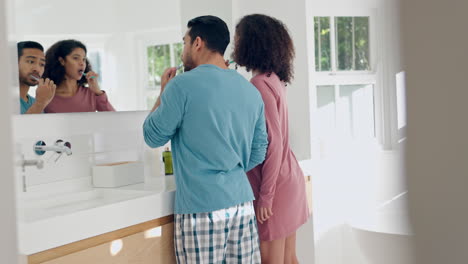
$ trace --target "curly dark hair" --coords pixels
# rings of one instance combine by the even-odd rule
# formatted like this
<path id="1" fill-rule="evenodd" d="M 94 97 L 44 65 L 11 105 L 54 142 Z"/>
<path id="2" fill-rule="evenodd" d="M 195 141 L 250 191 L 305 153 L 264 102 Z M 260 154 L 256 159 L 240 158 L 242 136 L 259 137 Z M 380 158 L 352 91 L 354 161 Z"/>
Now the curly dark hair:
<path id="1" fill-rule="evenodd" d="M 286 26 L 280 20 L 261 14 L 251 14 L 243 17 L 236 26 L 236 36 L 233 55 L 232 56 L 235 62 L 240 66 L 244 66 L 249 70 L 257 70 L 261 72 L 274 72 L 283 82 L 290 83 L 293 78 L 293 61 L 295 56 L 295 52 L 293 43 Z"/>
<path id="2" fill-rule="evenodd" d="M 65 67 L 60 63 L 59 58 L 65 59 L 66 56 L 72 53 L 73 50 L 77 48 L 81 48 L 87 53 L 86 46 L 81 42 L 77 40 L 70 39 L 68 40 L 63 40 L 59 41 L 54 44 L 47 50 L 45 55 L 46 59 L 46 64 L 44 73 L 42 78 L 48 78 L 54 81 L 55 85 L 60 85 L 64 81 L 65 77 Z M 83 75 L 81 79 L 77 82 L 79 86 L 83 86 L 87 84 L 87 78 Z M 86 61 L 86 67 L 84 72 L 86 73 L 92 70 L 92 68 L 87 58 Z"/>

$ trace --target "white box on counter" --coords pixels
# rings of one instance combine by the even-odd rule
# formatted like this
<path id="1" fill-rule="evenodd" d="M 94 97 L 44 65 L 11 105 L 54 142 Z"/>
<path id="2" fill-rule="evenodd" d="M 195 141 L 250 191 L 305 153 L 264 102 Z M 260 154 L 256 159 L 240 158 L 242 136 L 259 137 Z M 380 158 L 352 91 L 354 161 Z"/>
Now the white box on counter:
<path id="1" fill-rule="evenodd" d="M 93 166 L 92 170 L 93 178 L 93 187 L 117 187 L 134 184 L 140 183 L 144 182 L 144 166 L 142 162 L 134 161 L 125 161 L 127 162 L 122 162 L 103 164 Z"/>

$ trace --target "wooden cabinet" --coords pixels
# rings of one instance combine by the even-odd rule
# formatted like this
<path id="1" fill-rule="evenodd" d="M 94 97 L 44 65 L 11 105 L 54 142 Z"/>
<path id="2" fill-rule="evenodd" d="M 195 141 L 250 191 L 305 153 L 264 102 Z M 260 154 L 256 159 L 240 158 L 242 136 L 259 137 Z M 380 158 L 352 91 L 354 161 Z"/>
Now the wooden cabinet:
<path id="1" fill-rule="evenodd" d="M 169 216 L 101 235 L 66 245 L 28 256 L 28 263 L 33 264 L 37 263 L 54 264 L 81 264 L 85 263 L 114 264 L 157 264 L 161 263 L 165 264 L 176 263 L 175 258 L 173 240 L 173 216 Z"/>
<path id="2" fill-rule="evenodd" d="M 157 219 L 111 232 L 93 237 L 41 252 L 28 256 L 28 263 L 31 264 L 43 263 L 48 264 L 80 264 L 84 263 L 115 264 L 156 264 L 160 263 L 167 264 L 175 263 L 175 257 L 173 241 L 173 215 Z M 305 181 L 308 205 L 312 214 L 312 185 L 311 176 L 306 176 Z"/>

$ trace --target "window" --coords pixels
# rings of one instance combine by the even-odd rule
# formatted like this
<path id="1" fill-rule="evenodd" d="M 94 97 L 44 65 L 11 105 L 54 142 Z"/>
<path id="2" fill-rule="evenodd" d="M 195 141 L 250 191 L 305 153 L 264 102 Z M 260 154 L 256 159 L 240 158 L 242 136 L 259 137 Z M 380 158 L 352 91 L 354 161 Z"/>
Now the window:
<path id="1" fill-rule="evenodd" d="M 314 17 L 315 43 L 315 59 L 316 71 L 370 71 L 369 23 L 369 17 Z"/>
<path id="2" fill-rule="evenodd" d="M 102 81 L 102 58 L 103 50 L 91 49 L 90 50 L 87 55 L 88 60 L 91 66 L 92 71 L 96 72 L 98 75 L 98 81 L 101 85 Z"/>
<path id="3" fill-rule="evenodd" d="M 315 59 L 316 71 L 331 71 L 331 63 L 330 30 L 330 18 L 326 17 L 314 17 L 315 41 Z"/>
<path id="4" fill-rule="evenodd" d="M 372 137 L 375 135 L 374 126 L 374 112 L 369 110 L 374 108 L 373 89 L 373 85 L 329 85 L 317 86 L 317 103 L 319 122 L 320 124 L 318 133 L 321 138 L 334 137 L 361 139 Z"/>
<path id="5" fill-rule="evenodd" d="M 172 43 L 168 44 L 149 46 L 146 47 L 147 61 L 147 67 L 148 75 L 146 89 L 146 99 L 147 109 L 151 109 L 160 93 L 161 77 L 166 68 L 177 66 L 181 64 L 181 57 L 183 50 L 183 43 Z M 182 72 L 182 69 L 178 70 Z"/>
<path id="6" fill-rule="evenodd" d="M 405 76 L 405 72 L 400 72 L 396 74 L 396 85 L 397 107 L 397 118 L 398 136 L 398 140 L 402 140 L 406 138 L 406 127 L 407 123 L 406 116 L 406 99 Z"/>
<path id="7" fill-rule="evenodd" d="M 322 144 L 336 144 L 338 138 L 340 143 L 353 140 L 373 140 L 376 134 L 375 127 L 375 109 L 374 90 L 376 82 L 376 76 L 372 69 L 371 47 L 370 16 L 315 16 L 314 21 L 315 69 L 314 81 L 316 86 L 317 110 L 317 135 Z"/>

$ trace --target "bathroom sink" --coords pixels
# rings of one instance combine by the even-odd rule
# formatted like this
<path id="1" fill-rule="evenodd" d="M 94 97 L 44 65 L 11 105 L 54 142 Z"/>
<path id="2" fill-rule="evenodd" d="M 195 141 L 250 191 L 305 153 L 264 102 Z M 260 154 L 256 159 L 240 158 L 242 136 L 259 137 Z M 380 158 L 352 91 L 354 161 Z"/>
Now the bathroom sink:
<path id="1" fill-rule="evenodd" d="M 52 217 L 74 213 L 80 211 L 98 207 L 138 198 L 152 194 L 151 192 L 138 190 L 130 190 L 112 189 L 96 188 L 86 191 L 76 192 L 45 197 L 40 198 L 36 198 L 32 196 L 20 198 L 18 208 L 18 214 L 20 222 L 33 222 Z"/>

